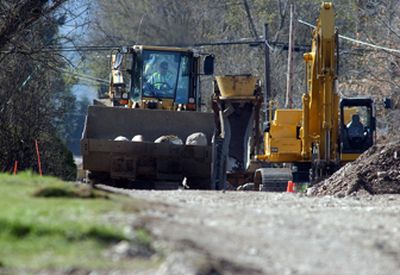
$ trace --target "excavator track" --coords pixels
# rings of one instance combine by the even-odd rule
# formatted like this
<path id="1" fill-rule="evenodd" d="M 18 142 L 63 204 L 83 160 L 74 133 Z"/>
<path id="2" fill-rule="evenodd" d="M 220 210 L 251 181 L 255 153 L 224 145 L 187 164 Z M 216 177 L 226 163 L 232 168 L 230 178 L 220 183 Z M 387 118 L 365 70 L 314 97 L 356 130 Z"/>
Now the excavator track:
<path id="1" fill-rule="evenodd" d="M 291 169 L 287 168 L 261 168 L 256 170 L 255 175 L 255 182 L 256 186 L 259 186 L 259 191 L 272 192 L 282 192 L 286 191 L 288 181 L 292 181 L 293 177 Z"/>

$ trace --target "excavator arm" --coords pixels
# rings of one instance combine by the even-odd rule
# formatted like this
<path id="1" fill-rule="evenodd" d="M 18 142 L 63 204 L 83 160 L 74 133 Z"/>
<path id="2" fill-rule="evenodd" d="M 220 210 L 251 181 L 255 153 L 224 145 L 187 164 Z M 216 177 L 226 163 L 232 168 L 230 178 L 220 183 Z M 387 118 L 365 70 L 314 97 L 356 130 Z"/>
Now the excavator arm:
<path id="1" fill-rule="evenodd" d="M 311 52 L 305 54 L 304 59 L 306 63 L 307 77 L 306 81 L 307 85 L 307 94 L 303 95 L 302 126 L 301 132 L 302 146 L 302 158 L 306 160 L 312 158 L 316 161 L 328 165 L 337 161 L 338 111 L 338 107 L 339 97 L 336 91 L 336 81 L 337 77 L 336 66 L 337 57 L 336 55 L 337 41 L 336 37 L 337 33 L 335 29 L 334 11 L 332 3 L 324 2 L 321 7 L 321 10 L 317 25 L 313 32 L 312 48 Z"/>

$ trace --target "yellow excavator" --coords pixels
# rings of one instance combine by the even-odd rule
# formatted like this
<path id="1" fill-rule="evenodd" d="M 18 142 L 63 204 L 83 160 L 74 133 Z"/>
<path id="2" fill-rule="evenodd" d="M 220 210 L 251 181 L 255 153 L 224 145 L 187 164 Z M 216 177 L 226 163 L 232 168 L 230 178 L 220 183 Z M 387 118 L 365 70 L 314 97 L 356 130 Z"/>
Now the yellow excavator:
<path id="1" fill-rule="evenodd" d="M 330 175 L 345 163 L 355 160 L 359 155 L 374 144 L 376 126 L 374 112 L 373 100 L 367 97 L 347 98 L 339 95 L 337 82 L 339 53 L 338 49 L 338 33 L 335 27 L 335 14 L 333 4 L 329 2 L 322 2 L 320 14 L 315 28 L 312 35 L 312 51 L 304 54 L 306 67 L 306 79 L 307 91 L 302 97 L 302 109 L 275 109 L 273 118 L 268 124 L 264 137 L 264 154 L 258 155 L 257 159 L 270 163 L 291 163 L 294 181 L 307 181 L 316 182 Z M 268 172 L 272 172 L 268 168 L 264 170 L 259 170 L 261 182 L 264 190 L 282 190 L 287 186 L 283 180 L 283 185 L 268 184 Z"/>
<path id="2" fill-rule="evenodd" d="M 201 112 L 200 75 L 212 75 L 214 68 L 214 56 L 201 54 L 185 48 L 163 47 L 136 45 L 130 48 L 119 49 L 113 52 L 111 60 L 111 78 L 109 92 L 112 106 L 89 106 L 81 143 L 81 150 L 83 161 L 83 169 L 88 170 L 90 180 L 95 183 L 102 183 L 135 188 L 175 189 L 185 180 L 186 185 L 194 189 L 211 189 L 212 151 L 212 138 L 214 131 L 214 119 L 212 114 Z M 194 133 L 196 138 L 203 137 L 202 142 L 194 142 L 190 138 Z"/>
<path id="3" fill-rule="evenodd" d="M 285 191 L 289 179 L 298 182 L 316 182 L 330 175 L 347 162 L 355 160 L 358 156 L 374 144 L 375 136 L 375 121 L 373 100 L 367 97 L 347 98 L 341 96 L 337 89 L 338 61 L 339 56 L 338 45 L 338 33 L 335 27 L 335 15 L 333 4 L 329 2 L 322 2 L 320 13 L 315 29 L 312 34 L 312 48 L 310 52 L 304 54 L 306 69 L 306 79 L 307 91 L 302 97 L 302 109 L 273 109 L 274 104 L 270 103 L 269 109 L 270 113 L 263 136 L 263 152 L 258 154 L 257 143 L 260 120 L 259 121 L 260 105 L 259 95 L 253 81 L 253 89 L 248 89 L 247 97 L 240 94 L 243 90 L 237 85 L 231 85 L 237 89 L 228 89 L 229 95 L 223 95 L 224 85 L 219 80 L 214 96 L 215 113 L 220 113 L 220 122 L 217 126 L 217 134 L 224 137 L 226 143 L 224 149 L 219 152 L 225 156 L 227 164 L 227 179 L 230 184 L 237 186 L 250 181 L 254 181 L 256 190 L 271 191 Z M 249 160 L 244 152 L 255 153 L 254 160 L 249 162 L 244 167 L 243 160 Z M 234 170 L 229 168 L 230 159 L 239 164 Z M 238 81 L 237 77 L 232 77 L 231 83 Z M 225 181 L 220 176 L 220 182 Z"/>

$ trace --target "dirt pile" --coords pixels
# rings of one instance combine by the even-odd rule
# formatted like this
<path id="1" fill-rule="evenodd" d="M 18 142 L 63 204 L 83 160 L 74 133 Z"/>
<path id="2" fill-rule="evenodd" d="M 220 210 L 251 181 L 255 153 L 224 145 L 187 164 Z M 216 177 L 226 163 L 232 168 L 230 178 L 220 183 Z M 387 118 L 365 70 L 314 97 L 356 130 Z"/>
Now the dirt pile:
<path id="1" fill-rule="evenodd" d="M 308 194 L 316 196 L 332 195 L 341 197 L 358 194 L 400 194 L 400 140 L 387 144 L 381 144 L 373 146 L 355 161 L 347 164 L 335 173 L 329 178 L 321 182 L 310 188 Z"/>

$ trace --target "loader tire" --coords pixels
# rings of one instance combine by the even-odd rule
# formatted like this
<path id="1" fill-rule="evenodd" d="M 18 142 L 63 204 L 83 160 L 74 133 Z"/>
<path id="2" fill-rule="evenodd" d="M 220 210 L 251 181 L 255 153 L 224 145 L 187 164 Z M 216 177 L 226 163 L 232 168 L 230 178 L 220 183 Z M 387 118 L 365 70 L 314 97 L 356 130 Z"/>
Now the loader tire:
<path id="1" fill-rule="evenodd" d="M 89 183 L 93 186 L 97 184 L 106 184 L 110 182 L 110 177 L 109 173 L 105 172 L 100 172 L 90 171 L 88 175 L 89 181 Z"/>

